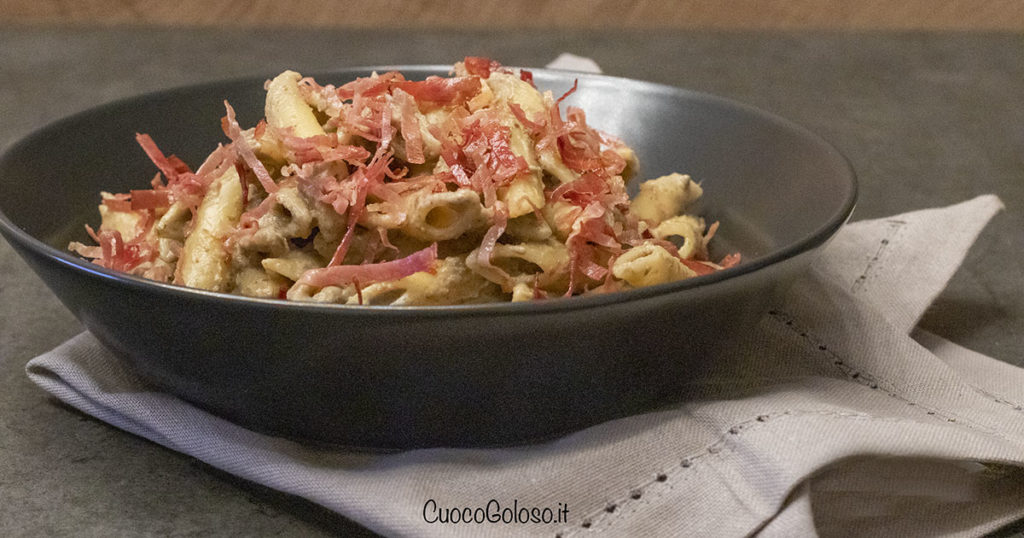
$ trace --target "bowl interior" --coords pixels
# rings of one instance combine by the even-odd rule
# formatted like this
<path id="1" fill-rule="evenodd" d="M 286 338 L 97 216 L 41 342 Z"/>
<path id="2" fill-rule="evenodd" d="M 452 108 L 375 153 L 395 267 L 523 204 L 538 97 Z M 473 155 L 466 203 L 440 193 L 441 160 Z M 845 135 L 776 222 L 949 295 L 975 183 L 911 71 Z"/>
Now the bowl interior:
<path id="1" fill-rule="evenodd" d="M 647 179 L 671 172 L 688 173 L 706 190 L 698 211 L 710 221 L 721 222 L 712 249 L 713 257 L 740 251 L 746 266 L 767 264 L 787 249 L 800 249 L 843 222 L 852 208 L 856 188 L 847 161 L 829 145 L 798 126 L 767 113 L 725 99 L 656 84 L 605 76 L 535 70 L 535 81 L 542 90 L 551 90 L 557 98 L 579 80 L 578 88 L 562 105 L 583 107 L 589 123 L 628 142 L 641 158 L 638 178 Z M 217 144 L 226 141 L 219 124 L 226 99 L 234 107 L 243 126 L 253 125 L 263 116 L 263 78 L 249 78 L 175 89 L 117 101 L 70 117 L 43 128 L 10 148 L 0 161 L 0 212 L 16 227 L 50 247 L 73 264 L 79 263 L 64 250 L 70 240 L 86 241 L 83 223 L 98 224 L 99 191 L 121 192 L 146 186 L 157 171 L 134 141 L 135 133 L 149 133 L 165 153 L 178 155 L 195 169 Z M 319 82 L 338 84 L 370 73 L 371 69 L 354 69 L 313 75 Z M 399 67 L 410 79 L 447 73 L 446 67 Z M 638 181 L 629 187 L 635 193 Z"/>

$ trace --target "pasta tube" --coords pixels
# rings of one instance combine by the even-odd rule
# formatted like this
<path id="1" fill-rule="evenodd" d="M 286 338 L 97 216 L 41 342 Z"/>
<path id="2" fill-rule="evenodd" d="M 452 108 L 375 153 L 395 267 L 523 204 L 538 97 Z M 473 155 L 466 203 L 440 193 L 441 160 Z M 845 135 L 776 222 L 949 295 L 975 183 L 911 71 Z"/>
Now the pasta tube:
<path id="1" fill-rule="evenodd" d="M 624 280 L 634 287 L 650 286 L 696 276 L 695 272 L 681 263 L 679 259 L 660 246 L 645 241 L 642 245 L 632 248 L 624 253 L 614 262 L 612 270 L 614 276 L 619 279 Z"/>
<path id="2" fill-rule="evenodd" d="M 702 188 L 687 175 L 675 173 L 647 181 L 640 185 L 640 191 L 631 203 L 631 212 L 638 217 L 654 224 L 659 223 L 682 212 L 688 204 L 702 195 Z"/>
<path id="3" fill-rule="evenodd" d="M 265 107 L 266 118 L 269 125 L 279 130 L 291 129 L 294 136 L 303 137 L 309 137 L 326 134 L 324 130 L 315 116 L 311 107 L 302 97 L 299 91 L 298 82 L 301 78 L 299 73 L 292 71 L 285 71 L 270 81 L 267 87 L 267 93 Z"/>
<path id="4" fill-rule="evenodd" d="M 679 256 L 686 259 L 692 259 L 695 254 L 703 249 L 703 239 L 704 225 L 698 218 L 688 215 L 680 215 L 663 221 L 650 231 L 656 237 L 664 239 L 675 236 L 683 239 L 683 243 L 679 247 Z"/>
<path id="5" fill-rule="evenodd" d="M 460 190 L 452 192 L 430 193 L 417 195 L 410 201 L 405 222 L 401 229 L 409 236 L 426 241 L 438 241 L 458 238 L 470 230 L 483 227 L 487 223 L 485 212 L 479 197 L 474 191 Z"/>
<path id="6" fill-rule="evenodd" d="M 196 214 L 191 232 L 185 241 L 179 260 L 175 283 L 213 291 L 227 291 L 232 280 L 231 273 L 230 254 L 224 247 L 225 240 L 233 231 L 242 212 L 242 195 L 240 177 L 233 166 L 213 181 Z"/>

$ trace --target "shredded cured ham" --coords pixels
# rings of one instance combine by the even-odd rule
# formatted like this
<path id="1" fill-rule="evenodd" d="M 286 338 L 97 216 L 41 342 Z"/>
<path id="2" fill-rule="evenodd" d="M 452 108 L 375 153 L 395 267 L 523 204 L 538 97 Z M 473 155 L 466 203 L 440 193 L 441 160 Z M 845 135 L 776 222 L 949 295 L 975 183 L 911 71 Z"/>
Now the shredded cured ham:
<path id="1" fill-rule="evenodd" d="M 136 134 L 136 140 L 157 171 L 147 187 L 101 196 L 99 230 L 87 229 L 95 245 L 72 243 L 69 248 L 101 266 L 164 281 L 184 282 L 183 275 L 197 267 L 209 268 L 198 281 L 207 289 L 264 297 L 363 304 L 440 304 L 497 300 L 549 300 L 553 297 L 612 292 L 725 270 L 742 263 L 738 252 L 712 261 L 707 246 L 720 228 L 684 211 L 700 185 L 686 192 L 689 179 L 679 174 L 658 178 L 672 194 L 651 199 L 644 188 L 631 203 L 623 176 L 636 170 L 635 154 L 620 137 L 594 129 L 583 109 L 566 102 L 581 83 L 541 92 L 529 70 L 508 67 L 488 58 L 470 56 L 455 64 L 451 75 L 412 80 L 397 71 L 375 73 L 333 86 L 288 70 L 267 83 L 266 118 L 245 129 L 228 101 L 220 124 L 227 141 L 218 144 L 195 172 L 179 157 L 164 152 L 148 134 Z"/>
<path id="2" fill-rule="evenodd" d="M 464 59 L 463 63 L 467 72 L 472 75 L 485 79 L 489 77 L 492 70 L 496 70 L 501 67 L 498 62 L 488 58 L 471 56 Z"/>
<path id="3" fill-rule="evenodd" d="M 583 206 L 596 202 L 606 207 L 622 206 L 628 204 L 628 197 L 622 188 L 617 189 L 599 174 L 593 173 L 585 173 L 577 180 L 569 183 L 565 183 L 552 190 L 548 197 L 553 200 L 566 200 L 576 205 Z"/>
<path id="4" fill-rule="evenodd" d="M 260 218 L 267 214 L 277 201 L 276 193 L 271 193 L 261 202 L 256 206 L 242 213 L 240 217 L 236 232 L 232 238 L 232 242 L 236 241 L 240 238 L 246 236 L 250 236 L 258 230 L 258 222 Z"/>
<path id="5" fill-rule="evenodd" d="M 503 66 L 498 62 L 489 58 L 479 57 L 466 57 L 462 63 L 466 72 L 470 74 L 484 79 L 488 78 L 492 72 L 517 73 L 521 80 L 528 83 L 532 86 L 534 85 L 532 72 L 524 69 L 513 70 Z"/>
<path id="6" fill-rule="evenodd" d="M 576 219 L 568 238 L 567 243 L 570 259 L 570 286 L 566 294 L 571 294 L 575 286 L 583 276 L 594 281 L 602 281 L 608 272 L 606 266 L 600 262 L 603 253 L 605 257 L 617 255 L 623 250 L 620 242 L 606 219 L 608 209 L 599 202 L 588 203 Z"/>
<path id="7" fill-rule="evenodd" d="M 481 91 L 481 83 L 478 77 L 465 77 L 445 78 L 432 76 L 422 81 L 404 81 L 396 83 L 394 87 L 410 95 L 419 103 L 431 107 L 461 105 L 475 96 Z"/>
<path id="8" fill-rule="evenodd" d="M 355 192 L 355 198 L 346 210 L 349 221 L 345 235 L 327 266 L 340 265 L 345 258 L 357 223 L 360 216 L 365 210 L 367 194 L 374 184 L 383 181 L 386 169 L 390 160 L 390 154 L 384 154 L 379 150 L 369 165 L 359 168 L 351 177 L 351 181 L 357 185 Z"/>
<path id="9" fill-rule="evenodd" d="M 680 261 L 686 266 L 692 270 L 698 275 L 707 275 L 715 272 L 716 268 L 715 266 L 707 262 L 695 260 L 683 259 Z"/>
<path id="10" fill-rule="evenodd" d="M 613 176 L 621 174 L 626 165 L 625 159 L 613 149 L 606 147 L 606 140 L 599 132 L 592 129 L 587 125 L 585 114 L 581 109 L 574 107 L 569 107 L 566 114 L 567 120 L 564 124 L 564 133 L 557 138 L 557 145 L 561 156 L 566 165 L 578 172 L 601 171 L 607 176 Z"/>
<path id="11" fill-rule="evenodd" d="M 345 286 L 357 281 L 364 285 L 375 282 L 397 280 L 418 272 L 429 272 L 433 270 L 434 264 L 437 259 L 437 243 L 403 258 L 386 262 L 358 265 L 338 265 L 306 271 L 299 279 L 297 283 L 320 288 L 331 286 Z"/>
<path id="12" fill-rule="evenodd" d="M 173 155 L 166 157 L 149 135 L 136 133 L 136 140 L 150 159 L 164 175 L 169 182 L 173 182 L 181 175 L 191 173 L 191 168 L 179 158 Z"/>
<path id="13" fill-rule="evenodd" d="M 544 132 L 546 125 L 543 118 L 536 121 L 528 117 L 526 113 L 518 103 L 509 103 L 509 108 L 512 113 L 519 122 L 528 129 L 536 136 Z"/>
<path id="14" fill-rule="evenodd" d="M 400 89 L 396 89 L 393 94 L 401 113 L 400 121 L 401 129 L 406 146 L 406 157 L 408 162 L 412 164 L 422 164 L 426 162 L 424 154 L 423 140 L 420 128 L 420 123 L 417 117 L 417 109 L 415 100 L 410 94 Z"/>
<path id="15" fill-rule="evenodd" d="M 186 163 L 174 155 L 166 156 L 158 147 L 153 139 L 148 134 L 136 134 L 137 142 L 160 172 L 151 181 L 152 189 L 158 191 L 166 188 L 170 191 L 168 203 L 179 202 L 194 210 L 200 203 L 212 178 L 209 173 L 212 168 L 219 168 L 223 161 L 222 157 L 224 153 L 223 148 L 218 148 L 197 172 L 193 173 Z M 160 179 L 162 173 L 167 182 L 166 187 Z M 127 210 L 123 204 L 117 204 L 119 210 Z M 211 161 L 218 161 L 217 166 L 210 166 Z"/>
<path id="16" fill-rule="evenodd" d="M 235 111 L 229 103 L 225 101 L 226 114 L 222 121 L 222 127 L 225 133 L 232 141 L 238 153 L 256 176 L 266 192 L 273 193 L 277 191 L 278 187 L 261 161 L 257 157 L 245 138 L 235 116 Z"/>
<path id="17" fill-rule="evenodd" d="M 727 255 L 720 261 L 718 265 L 723 269 L 733 267 L 737 265 L 741 262 L 741 253 L 732 253 Z"/>
<path id="18" fill-rule="evenodd" d="M 87 230 L 98 245 L 94 247 L 85 246 L 80 243 L 72 243 L 72 249 L 83 256 L 93 258 L 94 263 L 107 268 L 119 271 L 131 273 L 144 262 L 152 261 L 156 255 L 155 249 L 145 241 L 140 241 L 138 237 L 128 241 L 124 240 L 120 232 L 116 230 L 102 230 L 97 233 L 92 228 L 87 226 Z"/>
<path id="19" fill-rule="evenodd" d="M 507 227 L 508 212 L 503 203 L 497 201 L 495 210 L 494 221 L 485 235 L 477 252 L 475 262 L 482 270 L 485 278 L 501 285 L 505 288 L 510 287 L 511 276 L 502 269 L 492 263 L 493 253 L 498 240 L 505 231 Z"/>
<path id="20" fill-rule="evenodd" d="M 309 137 L 300 137 L 285 133 L 276 133 L 289 153 L 292 161 L 300 165 L 315 162 L 323 162 L 342 161 L 354 165 L 364 161 L 371 155 L 368 150 L 360 146 L 340 143 L 337 133 L 330 133 Z"/>
<path id="21" fill-rule="evenodd" d="M 448 140 L 442 142 L 441 156 L 451 171 L 457 183 L 465 187 L 470 187 L 483 195 L 485 207 L 493 206 L 498 188 L 509 183 L 513 179 L 529 171 L 528 165 L 524 158 L 512 151 L 510 128 L 501 124 L 492 113 L 479 112 L 456 121 L 458 141 Z"/>
<path id="22" fill-rule="evenodd" d="M 170 196 L 168 190 L 161 190 L 149 189 L 147 190 L 131 190 L 131 196 L 130 207 L 131 211 L 148 210 L 167 208 L 170 204 Z"/>
<path id="23" fill-rule="evenodd" d="M 125 212 L 132 212 L 132 203 L 127 195 L 121 194 L 109 197 L 103 199 L 102 204 L 112 211 Z"/>

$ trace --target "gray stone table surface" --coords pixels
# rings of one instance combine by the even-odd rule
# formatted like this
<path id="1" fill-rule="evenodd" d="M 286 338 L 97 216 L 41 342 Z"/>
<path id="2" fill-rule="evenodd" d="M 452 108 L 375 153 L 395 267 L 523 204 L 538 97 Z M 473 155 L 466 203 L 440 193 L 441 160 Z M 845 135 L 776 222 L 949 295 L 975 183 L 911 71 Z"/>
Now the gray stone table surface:
<path id="1" fill-rule="evenodd" d="M 818 34 L 655 31 L 567 32 L 560 31 L 488 32 L 365 30 L 259 30 L 0 27 L 0 146 L 6 146 L 35 128 L 70 113 L 127 95 L 191 83 L 245 75 L 270 75 L 287 68 L 312 72 L 347 66 L 379 64 L 449 64 L 466 55 L 490 56 L 510 65 L 542 66 L 564 51 L 594 58 L 607 73 L 701 90 L 744 101 L 799 122 L 834 143 L 853 163 L 862 185 L 855 221 L 959 202 L 982 193 L 997 193 L 1007 206 L 984 233 L 951 283 L 921 321 L 921 327 L 1001 360 L 1024 365 L 1024 34 Z M 8 246 L 0 240 L 0 536 L 74 535 L 83 536 L 329 535 L 366 533 L 357 525 L 312 504 L 235 479 L 201 463 L 101 423 L 57 403 L 29 382 L 24 373 L 24 363 L 83 329 Z M 1020 535 L 1021 523 L 999 532 Z"/>

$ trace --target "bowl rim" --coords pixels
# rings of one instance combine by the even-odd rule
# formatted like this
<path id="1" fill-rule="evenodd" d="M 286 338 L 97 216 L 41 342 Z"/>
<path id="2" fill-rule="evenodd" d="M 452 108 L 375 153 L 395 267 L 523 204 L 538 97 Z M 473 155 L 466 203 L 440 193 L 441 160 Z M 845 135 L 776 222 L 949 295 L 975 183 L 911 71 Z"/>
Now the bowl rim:
<path id="1" fill-rule="evenodd" d="M 859 187 L 856 172 L 848 158 L 822 136 L 797 123 L 776 114 L 743 102 L 705 92 L 655 82 L 603 74 L 554 69 L 505 66 L 514 69 L 525 69 L 543 79 L 567 79 L 624 82 L 651 92 L 681 95 L 692 101 L 734 109 L 794 132 L 820 148 L 845 169 L 845 191 L 838 209 L 820 225 L 797 241 L 752 260 L 724 270 L 683 280 L 610 293 L 554 298 L 549 300 L 520 303 L 503 302 L 455 305 L 405 306 L 375 305 L 354 305 L 259 298 L 216 292 L 155 281 L 101 267 L 68 251 L 53 247 L 20 228 L 0 209 L 0 232 L 10 240 L 19 242 L 23 247 L 76 271 L 136 290 L 153 290 L 177 298 L 269 308 L 314 312 L 322 314 L 385 317 L 468 317 L 502 315 L 511 316 L 534 315 L 595 308 L 616 304 L 636 302 L 713 286 L 721 282 L 760 271 L 823 245 L 848 221 L 856 205 Z M 195 92 L 207 88 L 268 80 L 274 76 L 247 75 L 182 85 L 126 96 L 72 113 L 37 127 L 0 151 L 0 166 L 25 147 L 70 123 L 136 102 Z M 427 75 L 452 71 L 450 65 L 418 64 L 343 67 L 311 73 L 312 77 L 357 76 L 361 73 L 397 71 Z"/>

